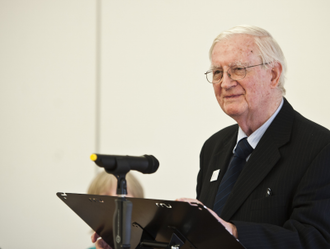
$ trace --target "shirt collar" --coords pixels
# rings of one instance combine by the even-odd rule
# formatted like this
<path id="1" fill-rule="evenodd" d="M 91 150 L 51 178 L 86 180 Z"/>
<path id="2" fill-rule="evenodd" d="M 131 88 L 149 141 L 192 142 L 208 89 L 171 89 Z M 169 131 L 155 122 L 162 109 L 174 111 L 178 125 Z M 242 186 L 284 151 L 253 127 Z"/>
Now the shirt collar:
<path id="1" fill-rule="evenodd" d="M 260 127 L 250 135 L 247 139 L 252 148 L 255 149 L 261 138 L 265 132 L 277 115 L 281 109 L 283 105 L 284 101 L 282 97 L 282 100 L 279 106 L 273 115 Z M 233 150 L 233 154 L 235 150 L 238 142 L 243 138 L 247 137 L 247 136 L 241 128 L 239 127 L 237 139 L 236 144 Z"/>

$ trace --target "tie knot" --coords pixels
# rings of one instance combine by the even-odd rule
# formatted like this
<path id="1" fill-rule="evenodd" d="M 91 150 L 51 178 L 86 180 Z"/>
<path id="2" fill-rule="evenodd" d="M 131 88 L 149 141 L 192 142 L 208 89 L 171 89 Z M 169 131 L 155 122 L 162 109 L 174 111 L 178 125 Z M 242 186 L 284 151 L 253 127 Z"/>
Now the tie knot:
<path id="1" fill-rule="evenodd" d="M 250 145 L 247 140 L 247 136 L 239 141 L 234 154 L 235 157 L 238 157 L 245 160 L 248 156 L 249 155 L 252 153 L 253 149 Z"/>

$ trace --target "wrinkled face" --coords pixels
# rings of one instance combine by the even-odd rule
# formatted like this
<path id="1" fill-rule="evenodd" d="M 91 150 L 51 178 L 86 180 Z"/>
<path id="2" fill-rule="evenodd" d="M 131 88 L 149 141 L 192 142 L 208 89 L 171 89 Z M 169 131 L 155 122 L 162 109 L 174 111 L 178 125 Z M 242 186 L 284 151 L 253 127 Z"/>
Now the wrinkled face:
<path id="1" fill-rule="evenodd" d="M 245 78 L 240 80 L 232 80 L 226 72 L 231 66 L 239 66 L 243 67 L 255 65 L 262 63 L 257 46 L 255 45 L 252 37 L 248 35 L 235 35 L 229 39 L 218 42 L 213 49 L 211 58 L 212 68 L 223 70 L 224 73 L 222 82 L 213 85 L 217 100 L 223 111 L 228 115 L 237 120 L 256 118 L 265 111 L 268 107 L 267 101 L 271 93 L 271 87 L 270 85 L 272 76 L 271 69 L 266 69 L 261 66 L 259 66 L 248 68 Z"/>

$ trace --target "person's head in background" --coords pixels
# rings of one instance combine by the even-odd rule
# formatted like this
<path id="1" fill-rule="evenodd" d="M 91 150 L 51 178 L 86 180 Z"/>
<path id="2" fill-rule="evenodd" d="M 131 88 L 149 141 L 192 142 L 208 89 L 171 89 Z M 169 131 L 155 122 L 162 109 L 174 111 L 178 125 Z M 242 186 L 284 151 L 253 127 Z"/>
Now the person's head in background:
<path id="1" fill-rule="evenodd" d="M 88 189 L 88 194 L 99 195 L 105 195 L 116 196 L 117 184 L 117 179 L 111 174 L 109 174 L 104 171 L 102 171 L 93 179 Z M 142 186 L 136 178 L 132 173 L 128 172 L 126 176 L 127 188 L 127 197 L 131 197 L 142 198 L 144 197 L 144 192 Z"/>

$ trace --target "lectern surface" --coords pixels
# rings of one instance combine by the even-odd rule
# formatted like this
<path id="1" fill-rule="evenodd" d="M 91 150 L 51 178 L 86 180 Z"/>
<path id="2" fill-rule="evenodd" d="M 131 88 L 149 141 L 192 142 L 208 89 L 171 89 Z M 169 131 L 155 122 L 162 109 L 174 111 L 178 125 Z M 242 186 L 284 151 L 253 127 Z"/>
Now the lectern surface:
<path id="1" fill-rule="evenodd" d="M 141 237 L 147 235 L 158 242 L 168 243 L 174 233 L 186 243 L 180 249 L 243 249 L 244 247 L 231 235 L 227 231 L 210 213 L 207 209 L 200 205 L 191 205 L 185 202 L 163 200 L 132 198 L 126 198 L 133 203 L 132 215 L 131 240 L 131 248 L 135 249 L 141 241 Z M 95 195 L 64 193 L 60 192 L 56 195 L 65 203 L 99 235 L 110 245 L 113 245 L 113 215 L 115 211 L 115 201 L 118 197 Z"/>

